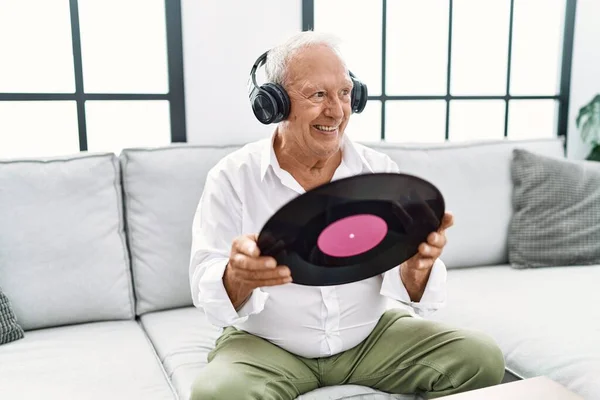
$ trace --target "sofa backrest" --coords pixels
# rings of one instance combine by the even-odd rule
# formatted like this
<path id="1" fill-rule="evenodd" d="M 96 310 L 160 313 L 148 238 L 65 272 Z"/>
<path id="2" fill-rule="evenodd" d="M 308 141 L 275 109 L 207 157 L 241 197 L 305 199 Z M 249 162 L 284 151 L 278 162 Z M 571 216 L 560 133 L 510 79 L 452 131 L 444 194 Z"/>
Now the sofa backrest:
<path id="1" fill-rule="evenodd" d="M 125 149 L 121 155 L 126 211 L 127 230 L 132 262 L 137 314 L 192 305 L 188 274 L 193 216 L 203 189 L 206 173 L 223 157 L 241 146 L 205 146 L 184 144 L 155 149 Z M 510 167 L 513 149 L 517 147 L 552 156 L 564 156 L 563 139 L 557 138 L 534 140 L 431 144 L 422 146 L 381 143 L 367 145 L 388 155 L 399 164 L 400 171 L 417 175 L 430 181 L 440 188 L 445 198 L 447 206 L 455 215 L 456 223 L 447 233 L 449 242 L 444 252 L 443 259 L 449 268 L 508 263 L 507 246 L 508 225 L 512 214 Z"/>
<path id="2" fill-rule="evenodd" d="M 114 154 L 91 154 L 83 153 L 72 157 L 41 160 L 22 160 L 0 161 L 0 285 L 10 300 L 19 322 L 25 330 L 86 322 L 134 318 L 133 294 L 128 255 L 125 239 L 119 164 Z"/>
<path id="3" fill-rule="evenodd" d="M 123 173 L 123 183 L 126 208 L 127 232 L 129 241 L 136 298 L 136 311 L 138 315 L 153 311 L 192 305 L 189 277 L 189 267 L 192 239 L 191 235 L 193 219 L 204 185 L 207 172 L 224 156 L 240 146 L 213 146 L 173 145 L 168 147 L 153 149 L 125 149 L 120 156 Z"/>
<path id="4" fill-rule="evenodd" d="M 82 154 L 54 159 L 0 161 L 0 285 L 12 303 L 20 323 L 27 330 L 68 324 L 115 319 L 128 319 L 149 312 L 192 305 L 188 273 L 193 217 L 204 186 L 206 173 L 223 157 L 241 146 L 202 146 L 183 144 L 154 149 L 125 149 L 119 159 L 113 154 Z M 399 166 L 401 171 L 419 176 L 430 181 L 441 189 L 448 208 L 455 214 L 456 224 L 447 233 L 449 241 L 442 258 L 449 268 L 508 263 L 507 232 L 512 213 L 510 167 L 513 149 L 518 147 L 549 156 L 564 157 L 563 139 L 432 144 L 422 146 L 380 143 L 366 145 L 389 155 Z"/>
<path id="5" fill-rule="evenodd" d="M 454 142 L 418 146 L 381 143 L 370 145 L 374 149 L 387 153 L 398 165 L 401 172 L 412 174 L 430 181 L 440 189 L 445 199 L 447 210 L 452 211 L 455 217 L 455 225 L 447 231 L 448 244 L 444 250 L 442 258 L 448 268 L 506 264 L 508 260 L 507 236 L 509 224 L 512 214 L 512 184 L 510 173 L 513 148 L 523 148 L 543 155 L 564 157 L 564 142 L 562 138 L 529 140 L 501 140 L 497 141 L 460 143 Z"/>

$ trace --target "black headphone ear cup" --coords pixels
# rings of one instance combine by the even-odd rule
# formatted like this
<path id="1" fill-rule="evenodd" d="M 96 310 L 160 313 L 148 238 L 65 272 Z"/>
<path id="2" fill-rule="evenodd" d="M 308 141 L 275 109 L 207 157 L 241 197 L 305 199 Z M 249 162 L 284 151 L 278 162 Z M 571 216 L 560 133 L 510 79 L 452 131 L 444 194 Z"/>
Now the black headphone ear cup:
<path id="1" fill-rule="evenodd" d="M 276 114 L 273 123 L 277 123 L 281 121 L 286 119 L 289 115 L 290 109 L 290 101 L 289 97 L 287 93 L 283 87 L 277 84 L 271 83 L 266 83 L 261 87 L 266 91 L 276 100 L 277 106 Z"/>
<path id="2" fill-rule="evenodd" d="M 252 91 L 251 98 L 251 103 L 253 112 L 256 117 L 261 123 L 265 124 L 269 124 L 273 122 L 277 114 L 277 102 L 275 98 L 269 92 L 265 90 L 261 87 Z"/>
<path id="3" fill-rule="evenodd" d="M 361 113 L 364 109 L 367 103 L 368 93 L 367 86 L 355 78 L 351 78 L 353 82 L 353 88 L 351 94 L 351 98 L 352 112 L 357 113 Z"/>

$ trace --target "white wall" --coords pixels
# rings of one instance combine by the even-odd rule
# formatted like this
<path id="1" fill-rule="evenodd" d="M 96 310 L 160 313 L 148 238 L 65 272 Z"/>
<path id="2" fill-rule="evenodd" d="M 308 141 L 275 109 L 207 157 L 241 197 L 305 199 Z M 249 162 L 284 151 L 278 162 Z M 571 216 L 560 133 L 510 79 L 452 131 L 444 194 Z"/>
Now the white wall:
<path id="1" fill-rule="evenodd" d="M 188 143 L 200 144 L 242 143 L 265 137 L 273 131 L 274 125 L 266 126 L 257 121 L 252 112 L 248 98 L 247 81 L 251 67 L 260 54 L 297 32 L 302 31 L 301 0 L 182 0 L 183 49 Z"/>
<path id="2" fill-rule="evenodd" d="M 583 143 L 575 122 L 579 109 L 592 99 L 595 95 L 600 93 L 600 0 L 579 0 L 577 4 L 573 54 L 569 115 L 567 154 L 569 158 L 578 159 L 584 159 L 588 154 L 590 150 L 589 146 Z"/>

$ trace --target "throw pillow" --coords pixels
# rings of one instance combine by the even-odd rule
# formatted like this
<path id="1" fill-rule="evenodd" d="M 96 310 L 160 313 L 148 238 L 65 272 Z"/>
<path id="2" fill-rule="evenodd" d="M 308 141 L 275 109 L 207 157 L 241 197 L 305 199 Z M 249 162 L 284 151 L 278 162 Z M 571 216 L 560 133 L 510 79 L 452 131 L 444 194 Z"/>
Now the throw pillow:
<path id="1" fill-rule="evenodd" d="M 579 161 L 542 156 L 522 149 L 514 149 L 511 170 L 513 186 L 513 213 L 509 228 L 508 243 L 509 261 L 513 267 L 518 268 L 600 264 L 600 163 L 589 161 Z"/>
<path id="2" fill-rule="evenodd" d="M 21 326 L 17 324 L 16 318 L 9 300 L 0 287 L 0 345 L 18 340 L 24 338 L 24 332 Z"/>

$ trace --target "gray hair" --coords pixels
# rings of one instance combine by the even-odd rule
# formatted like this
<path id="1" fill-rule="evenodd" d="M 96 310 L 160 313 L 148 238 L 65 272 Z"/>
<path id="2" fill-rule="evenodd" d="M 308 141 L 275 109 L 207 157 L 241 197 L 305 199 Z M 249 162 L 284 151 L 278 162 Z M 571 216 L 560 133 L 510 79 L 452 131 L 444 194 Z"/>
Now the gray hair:
<path id="1" fill-rule="evenodd" d="M 281 45 L 275 47 L 269 51 L 265 65 L 266 78 L 268 82 L 274 83 L 284 86 L 287 79 L 287 65 L 291 58 L 300 50 L 313 45 L 323 45 L 327 46 L 335 52 L 339 56 L 341 61 L 346 65 L 339 47 L 341 40 L 337 37 L 333 35 L 325 33 L 312 31 L 303 31 L 293 36 Z"/>

